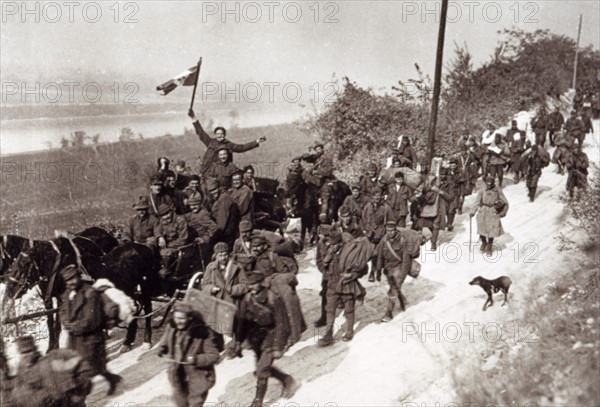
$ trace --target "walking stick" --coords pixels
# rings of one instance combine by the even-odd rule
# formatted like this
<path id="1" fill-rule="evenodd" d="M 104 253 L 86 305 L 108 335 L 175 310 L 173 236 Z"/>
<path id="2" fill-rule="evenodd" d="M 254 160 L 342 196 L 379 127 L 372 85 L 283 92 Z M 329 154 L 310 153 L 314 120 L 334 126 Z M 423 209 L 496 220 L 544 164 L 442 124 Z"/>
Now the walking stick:
<path id="1" fill-rule="evenodd" d="M 473 217 L 471 216 L 469 216 L 469 258 L 471 258 L 471 251 L 472 251 L 471 247 L 472 237 L 472 221 Z"/>

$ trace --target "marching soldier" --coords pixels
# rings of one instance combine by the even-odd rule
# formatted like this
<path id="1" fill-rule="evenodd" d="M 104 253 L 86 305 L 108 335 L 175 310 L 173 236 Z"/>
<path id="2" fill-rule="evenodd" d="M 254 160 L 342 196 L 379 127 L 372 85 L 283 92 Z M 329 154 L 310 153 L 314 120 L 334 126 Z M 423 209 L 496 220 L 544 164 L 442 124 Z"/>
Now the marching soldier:
<path id="1" fill-rule="evenodd" d="M 372 243 L 378 244 L 384 235 L 385 233 L 385 224 L 389 221 L 396 221 L 394 213 L 387 203 L 383 202 L 383 193 L 381 188 L 378 187 L 372 190 L 372 198 L 370 202 L 368 202 L 363 211 L 362 218 L 362 226 L 365 231 L 365 234 Z M 377 281 L 381 281 L 381 270 L 377 268 L 377 274 L 375 277 L 375 267 L 372 267 L 368 280 L 373 283 L 377 277 Z"/>
<path id="2" fill-rule="evenodd" d="M 317 143 L 314 147 L 315 154 L 307 153 L 299 157 L 299 159 L 313 164 L 312 170 L 303 172 L 303 177 L 304 181 L 314 185 L 320 189 L 321 207 L 320 212 L 320 216 L 324 214 L 327 218 L 329 200 L 331 192 L 330 182 L 335 179 L 333 172 L 333 163 L 332 159 L 324 154 L 324 147 L 322 143 Z"/>
<path id="3" fill-rule="evenodd" d="M 502 191 L 495 185 L 493 177 L 485 177 L 486 186 L 485 190 L 480 190 L 477 195 L 475 201 L 475 205 L 472 209 L 470 214 L 471 218 L 477 214 L 477 228 L 481 241 L 481 252 L 491 256 L 493 252 L 493 244 L 494 238 L 501 236 L 504 232 L 501 222 L 501 218 L 505 216 L 509 207 L 508 202 Z"/>
<path id="4" fill-rule="evenodd" d="M 577 111 L 573 110 L 570 116 L 567 120 L 564 126 L 564 130 L 571 136 L 578 141 L 579 146 L 583 144 L 586 134 L 585 124 L 583 122 L 577 115 Z"/>
<path id="5" fill-rule="evenodd" d="M 379 180 L 379 172 L 377 164 L 373 163 L 369 163 L 367 167 L 367 174 L 361 176 L 359 182 L 362 193 L 369 197 L 373 195 L 373 190 L 381 187 Z"/>
<path id="6" fill-rule="evenodd" d="M 324 260 L 327 272 L 327 300 L 326 304 L 327 318 L 327 328 L 325 334 L 318 342 L 319 347 L 324 347 L 333 344 L 333 330 L 336 312 L 338 307 L 338 303 L 342 303 L 344 307 L 344 314 L 346 318 L 346 329 L 342 340 L 346 342 L 352 340 L 354 335 L 355 303 L 357 299 L 361 300 L 364 296 L 364 290 L 357 280 L 367 273 L 367 266 L 363 269 L 349 270 L 343 270 L 340 265 L 340 256 L 343 245 L 342 236 L 340 232 L 334 231 L 329 234 L 328 241 L 330 246 L 327 254 Z"/>
<path id="7" fill-rule="evenodd" d="M 589 162 L 588 155 L 584 152 L 583 153 L 581 144 L 578 144 L 575 150 L 566 163 L 566 166 L 568 170 L 567 189 L 570 197 L 574 197 L 574 192 L 575 188 L 581 189 L 587 187 L 587 181 Z"/>
<path id="8" fill-rule="evenodd" d="M 106 395 L 112 395 L 115 391 L 117 386 L 122 380 L 121 376 L 111 373 L 107 369 L 102 303 L 98 292 L 89 284 L 81 279 L 81 272 L 77 266 L 70 265 L 60 271 L 60 275 L 65 283 L 66 289 L 62 297 L 62 303 L 59 310 L 60 320 L 69 337 L 69 348 L 78 352 L 83 359 L 82 375 L 90 379 L 98 374 L 104 376 L 109 383 L 109 389 Z"/>
<path id="9" fill-rule="evenodd" d="M 347 233 L 356 238 L 363 236 L 363 231 L 359 223 L 356 218 L 352 216 L 350 209 L 345 206 L 341 206 L 339 210 L 339 221 L 335 222 L 331 225 L 331 229 L 339 231 L 341 233 Z"/>
<path id="10" fill-rule="evenodd" d="M 206 326 L 200 315 L 194 312 L 190 305 L 178 302 L 174 306 L 173 318 L 162 337 L 159 347 L 159 357 L 166 356 L 172 362 L 168 372 L 168 377 L 172 387 L 174 402 L 177 407 L 203 406 L 209 391 L 214 385 L 216 381 L 216 375 L 214 366 L 218 361 L 222 345 L 214 332 Z"/>
<path id="11" fill-rule="evenodd" d="M 231 250 L 238 234 L 239 214 L 239 210 L 236 204 L 229 194 L 221 192 L 219 180 L 214 179 L 207 180 L 207 189 L 210 195 L 211 201 L 211 214 L 217 226 L 217 232 L 214 239 L 226 242 Z"/>
<path id="12" fill-rule="evenodd" d="M 163 188 L 163 180 L 160 176 L 156 176 L 151 180 L 150 187 L 151 192 L 148 199 L 150 206 L 150 213 L 158 218 L 158 209 L 160 205 L 164 204 L 171 207 L 176 208 L 170 196 L 166 194 Z"/>
<path id="13" fill-rule="evenodd" d="M 249 272 L 246 276 L 250 291 L 243 298 L 240 305 L 240 322 L 237 328 L 236 338 L 241 343 L 247 339 L 255 353 L 257 361 L 255 374 L 257 379 L 256 395 L 250 407 L 262 407 L 268 384 L 269 377 L 274 377 L 283 384 L 282 398 L 291 398 L 299 386 L 294 378 L 273 366 L 274 361 L 281 358 L 287 349 L 289 331 L 289 322 L 282 299 L 264 284 L 265 276 L 262 272 Z"/>
<path id="14" fill-rule="evenodd" d="M 344 199 L 343 206 L 347 207 L 350 211 L 351 215 L 355 218 L 360 222 L 362 218 L 362 213 L 366 205 L 370 198 L 364 194 L 359 183 L 352 183 L 350 186 L 351 190 L 351 194 Z"/>
<path id="15" fill-rule="evenodd" d="M 526 184 L 529 192 L 528 195 L 530 202 L 534 201 L 539 179 L 542 173 L 542 169 L 547 166 L 548 166 L 549 162 L 546 158 L 545 153 L 540 152 L 543 148 L 535 144 L 531 149 L 531 153 L 528 155 L 524 164 L 524 170 L 526 177 Z"/>
<path id="16" fill-rule="evenodd" d="M 411 191 L 404 181 L 404 175 L 401 171 L 397 171 L 394 175 L 395 183 L 388 186 L 387 193 L 385 201 L 393 211 L 399 227 L 406 227 L 406 218 L 408 214 L 408 201 L 412 195 Z"/>
<path id="17" fill-rule="evenodd" d="M 215 240 L 215 236 L 217 232 L 217 226 L 212 218 L 210 213 L 206 208 L 204 204 L 202 194 L 198 192 L 187 200 L 190 207 L 190 212 L 185 214 L 184 218 L 188 226 L 188 230 L 190 235 L 190 240 L 195 242 L 198 247 L 200 254 L 205 258 L 210 257 L 211 245 Z"/>
<path id="18" fill-rule="evenodd" d="M 488 150 L 489 157 L 488 168 L 488 174 L 494 178 L 498 177 L 499 181 L 499 187 L 502 188 L 503 180 L 503 168 L 510 159 L 510 152 L 507 145 L 502 139 L 501 134 L 496 133 L 494 137 L 494 144 Z"/>
<path id="19" fill-rule="evenodd" d="M 399 300 L 400 311 L 405 311 L 407 303 L 406 299 L 402 293 L 401 288 L 405 279 L 410 271 L 412 260 L 406 246 L 406 242 L 401 236 L 394 221 L 387 221 L 385 225 L 386 234 L 380 242 L 376 250 L 376 266 L 377 270 L 383 270 L 389 284 L 387 308 L 381 322 L 387 322 L 392 321 L 396 300 Z"/>
<path id="20" fill-rule="evenodd" d="M 227 244 L 223 242 L 218 242 L 214 248 L 214 253 L 216 260 L 212 262 L 207 266 L 206 271 L 202 279 L 202 290 L 215 297 L 233 303 L 239 303 L 239 301 L 249 290 L 245 280 L 245 275 L 239 264 L 236 263 L 229 255 Z"/>

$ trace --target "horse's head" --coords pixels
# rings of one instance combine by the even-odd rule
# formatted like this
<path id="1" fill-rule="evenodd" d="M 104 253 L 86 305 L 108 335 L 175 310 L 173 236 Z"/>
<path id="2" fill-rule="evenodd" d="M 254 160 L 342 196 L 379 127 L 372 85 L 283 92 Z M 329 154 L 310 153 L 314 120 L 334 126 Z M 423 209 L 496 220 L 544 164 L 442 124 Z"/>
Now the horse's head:
<path id="1" fill-rule="evenodd" d="M 30 248 L 20 252 L 8 270 L 4 277 L 6 286 L 5 293 L 5 299 L 15 299 L 21 296 L 28 290 L 37 284 L 42 279 L 41 271 L 38 264 L 32 256 Z"/>

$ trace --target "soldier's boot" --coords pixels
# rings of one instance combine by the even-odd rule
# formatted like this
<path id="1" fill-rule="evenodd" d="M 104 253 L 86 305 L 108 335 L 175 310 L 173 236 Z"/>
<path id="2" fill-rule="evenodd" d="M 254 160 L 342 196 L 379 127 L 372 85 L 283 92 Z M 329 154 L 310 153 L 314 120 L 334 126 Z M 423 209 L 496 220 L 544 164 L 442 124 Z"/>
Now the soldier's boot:
<path id="1" fill-rule="evenodd" d="M 432 232 L 431 243 L 431 250 L 433 251 L 437 250 L 437 242 L 439 235 L 439 230 L 438 228 L 434 228 Z"/>
<path id="2" fill-rule="evenodd" d="M 449 231 L 453 231 L 453 224 L 455 216 L 455 214 L 456 213 L 452 212 L 448 214 L 447 219 L 447 230 Z"/>
<path id="3" fill-rule="evenodd" d="M 333 323 L 330 325 L 329 323 L 325 334 L 321 339 L 318 340 L 317 345 L 320 347 L 326 347 L 332 345 L 334 341 L 333 338 Z"/>
<path id="4" fill-rule="evenodd" d="M 300 386 L 298 382 L 291 376 L 287 374 L 283 373 L 283 372 L 276 368 L 271 368 L 271 375 L 281 382 L 283 387 L 281 395 L 282 398 L 287 399 L 291 398 L 295 393 Z"/>
<path id="5" fill-rule="evenodd" d="M 348 313 L 345 314 L 346 320 L 346 331 L 342 339 L 345 343 L 353 339 L 354 333 L 355 311 Z"/>
<path id="6" fill-rule="evenodd" d="M 119 383 L 123 380 L 122 376 L 115 374 L 111 373 L 107 371 L 107 372 L 103 373 L 102 375 L 106 378 L 109 383 L 109 390 L 107 391 L 107 395 L 113 395 Z"/>
<path id="7" fill-rule="evenodd" d="M 263 407 L 263 403 L 264 399 L 267 389 L 268 379 L 266 378 L 264 379 L 258 379 L 257 382 L 256 394 L 250 406 L 251 407 Z"/>
<path id="8" fill-rule="evenodd" d="M 325 295 L 323 295 L 321 299 L 321 315 L 319 319 L 314 322 L 314 327 L 318 328 L 326 326 L 327 322 L 326 315 L 326 310 L 327 300 Z"/>
<path id="9" fill-rule="evenodd" d="M 396 298 L 394 297 L 388 297 L 388 302 L 386 311 L 384 315 L 381 320 L 381 322 L 386 323 L 392 320 L 393 318 L 393 311 L 395 306 L 395 302 Z"/>
<path id="10" fill-rule="evenodd" d="M 480 236 L 481 243 L 480 250 L 481 253 L 485 253 L 487 249 L 487 241 L 485 237 L 481 235 Z"/>
<path id="11" fill-rule="evenodd" d="M 382 271 L 380 267 L 377 271 L 376 269 L 375 277 L 378 282 L 380 282 L 382 278 Z"/>
<path id="12" fill-rule="evenodd" d="M 488 256 L 492 256 L 493 250 L 493 242 L 494 238 L 490 238 L 492 237 L 488 238 L 488 242 L 486 250 L 486 255 Z"/>

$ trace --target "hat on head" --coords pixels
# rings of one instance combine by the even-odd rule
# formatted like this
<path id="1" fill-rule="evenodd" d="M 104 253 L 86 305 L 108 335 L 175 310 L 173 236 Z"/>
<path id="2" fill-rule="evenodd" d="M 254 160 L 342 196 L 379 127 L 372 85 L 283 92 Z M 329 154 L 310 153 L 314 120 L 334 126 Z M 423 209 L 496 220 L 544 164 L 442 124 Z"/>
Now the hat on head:
<path id="1" fill-rule="evenodd" d="M 377 171 L 378 169 L 377 165 L 374 163 L 369 163 L 367 169 L 367 171 Z"/>
<path id="2" fill-rule="evenodd" d="M 350 184 L 350 186 L 351 190 L 356 189 L 360 191 L 362 190 L 361 187 L 360 183 L 356 181 L 355 181 Z"/>
<path id="3" fill-rule="evenodd" d="M 253 228 L 253 226 L 251 222 L 247 220 L 242 220 L 239 224 L 239 231 L 242 232 L 248 232 L 252 230 Z"/>
<path id="4" fill-rule="evenodd" d="M 385 224 L 385 226 L 386 228 L 390 227 L 395 229 L 397 226 L 397 222 L 393 220 L 388 220 Z"/>
<path id="5" fill-rule="evenodd" d="M 138 202 L 133 205 L 133 209 L 137 209 L 135 210 L 142 209 L 148 209 L 149 207 L 148 198 L 146 197 L 139 197 Z"/>
<path id="6" fill-rule="evenodd" d="M 65 282 L 77 276 L 77 277 L 81 275 L 81 272 L 77 266 L 71 264 L 62 269 L 60 273 L 61 276 Z"/>
<path id="7" fill-rule="evenodd" d="M 228 253 L 229 252 L 229 248 L 227 244 L 223 242 L 219 242 L 214 246 L 214 250 L 213 250 L 215 254 L 224 252 Z"/>
<path id="8" fill-rule="evenodd" d="M 218 147 L 216 151 L 218 153 L 220 151 L 224 150 L 228 152 L 229 154 L 230 152 L 230 151 L 229 147 L 225 144 L 225 145 Z"/>
<path id="9" fill-rule="evenodd" d="M 248 284 L 256 284 L 261 282 L 265 279 L 265 275 L 263 273 L 254 271 L 255 272 L 247 272 L 246 275 L 246 280 Z"/>
<path id="10" fill-rule="evenodd" d="M 486 176 L 488 177 L 485 177 L 484 181 L 486 184 L 491 182 L 492 183 L 496 182 L 495 181 L 495 177 L 490 176 Z"/>
<path id="11" fill-rule="evenodd" d="M 201 193 L 199 192 L 197 192 L 193 194 L 188 198 L 188 205 L 192 206 L 193 205 L 201 205 L 203 201 L 203 197 Z"/>
<path id="12" fill-rule="evenodd" d="M 232 177 L 236 175 L 240 175 L 242 178 L 244 175 L 244 171 L 241 169 L 237 169 L 236 171 L 231 174 L 231 178 Z"/>
<path id="13" fill-rule="evenodd" d="M 179 160 L 176 162 L 176 166 L 181 167 L 185 167 L 186 165 L 185 161 L 183 160 Z"/>
<path id="14" fill-rule="evenodd" d="M 190 315 L 193 311 L 193 307 L 190 305 L 181 301 L 177 301 L 174 305 L 173 308 L 173 312 L 178 312 L 183 313 L 187 315 Z"/>
<path id="15" fill-rule="evenodd" d="M 351 216 L 351 212 L 349 208 L 346 206 L 342 206 L 339 211 L 340 216 L 345 217 Z"/>
<path id="16" fill-rule="evenodd" d="M 371 192 L 371 195 L 378 194 L 383 194 L 383 189 L 379 186 L 377 186 L 373 188 Z"/>
<path id="17" fill-rule="evenodd" d="M 397 178 L 404 178 L 404 173 L 401 171 L 397 171 L 396 173 L 395 171 L 394 177 Z"/>
<path id="18" fill-rule="evenodd" d="M 160 204 L 157 209 L 157 214 L 160 218 L 161 217 L 168 214 L 170 211 L 171 213 L 171 208 L 169 205 L 165 204 Z"/>
<path id="19" fill-rule="evenodd" d="M 267 244 L 267 243 L 266 239 L 263 236 L 259 235 L 255 235 L 257 236 L 253 236 L 251 242 L 251 246 L 258 246 L 262 245 Z"/>
<path id="20" fill-rule="evenodd" d="M 36 352 L 38 351 L 37 346 L 36 348 L 34 337 L 30 335 L 27 335 L 16 338 L 16 343 L 18 351 L 22 354 Z"/>
<path id="21" fill-rule="evenodd" d="M 151 179 L 151 185 L 163 185 L 163 179 L 161 177 L 157 176 L 156 176 Z"/>
<path id="22" fill-rule="evenodd" d="M 334 230 L 333 232 L 332 230 L 328 237 L 328 242 L 333 245 L 342 242 L 342 234 L 339 232 Z"/>
<path id="23" fill-rule="evenodd" d="M 219 188 L 220 184 L 218 180 L 219 179 L 212 178 L 208 180 L 206 186 L 207 184 L 207 189 L 209 192 L 215 190 Z"/>
<path id="24" fill-rule="evenodd" d="M 421 233 L 425 239 L 426 240 L 430 240 L 432 236 L 432 232 L 427 228 L 423 228 L 421 232 Z"/>

